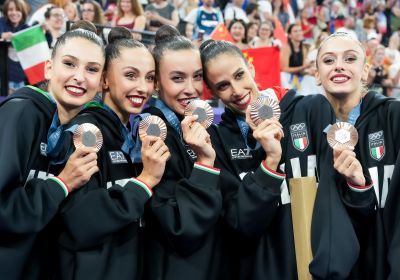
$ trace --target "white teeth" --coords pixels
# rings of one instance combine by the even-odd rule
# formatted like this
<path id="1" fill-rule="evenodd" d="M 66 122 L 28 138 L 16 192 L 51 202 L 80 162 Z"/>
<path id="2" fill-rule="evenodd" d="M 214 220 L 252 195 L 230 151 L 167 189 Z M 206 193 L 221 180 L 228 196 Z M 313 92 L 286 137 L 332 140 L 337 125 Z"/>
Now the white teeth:
<path id="1" fill-rule="evenodd" d="M 136 97 L 129 97 L 130 101 L 134 103 L 142 103 L 143 99 L 144 98 Z"/>
<path id="2" fill-rule="evenodd" d="M 76 88 L 77 87 L 67 87 L 68 90 L 78 94 L 80 94 L 84 93 L 84 90 Z"/>
<path id="3" fill-rule="evenodd" d="M 238 103 L 236 104 L 242 105 L 246 103 L 247 103 L 248 99 L 249 96 L 247 96 L 235 102 Z"/>
<path id="4" fill-rule="evenodd" d="M 349 79 L 346 77 L 335 77 L 334 76 L 333 81 L 337 82 L 346 81 Z"/>

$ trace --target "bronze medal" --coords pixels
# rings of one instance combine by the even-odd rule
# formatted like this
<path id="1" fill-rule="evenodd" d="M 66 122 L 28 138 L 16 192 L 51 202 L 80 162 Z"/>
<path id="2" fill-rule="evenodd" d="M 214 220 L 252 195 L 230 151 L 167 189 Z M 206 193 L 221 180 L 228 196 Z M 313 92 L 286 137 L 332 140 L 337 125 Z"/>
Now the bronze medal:
<path id="1" fill-rule="evenodd" d="M 101 132 L 98 127 L 90 123 L 84 123 L 80 125 L 79 125 L 75 131 L 73 137 L 73 142 L 76 149 L 77 149 L 83 146 L 96 148 L 97 152 L 101 149 L 103 142 L 103 137 Z"/>
<path id="2" fill-rule="evenodd" d="M 271 98 L 266 96 L 259 96 L 256 101 L 255 101 L 250 104 L 250 116 L 255 125 L 258 125 L 264 120 L 272 118 L 279 120 L 281 114 L 281 110 L 279 105 L 278 102 Z"/>
<path id="3" fill-rule="evenodd" d="M 160 117 L 153 115 L 146 117 L 142 119 L 139 125 L 139 135 L 140 137 L 144 137 L 148 135 L 153 136 L 160 137 L 163 141 L 166 139 L 167 133 L 167 128 L 165 123 Z"/>
<path id="4" fill-rule="evenodd" d="M 186 106 L 184 113 L 185 116 L 197 115 L 198 117 L 197 122 L 199 122 L 203 127 L 207 128 L 212 124 L 214 116 L 214 113 L 212 107 L 206 102 L 202 100 L 197 99 L 192 101 Z"/>
<path id="5" fill-rule="evenodd" d="M 327 140 L 329 144 L 332 148 L 345 149 L 352 147 L 354 148 L 358 141 L 358 133 L 356 129 L 350 123 L 344 122 L 337 122 L 330 127 L 327 133 Z"/>

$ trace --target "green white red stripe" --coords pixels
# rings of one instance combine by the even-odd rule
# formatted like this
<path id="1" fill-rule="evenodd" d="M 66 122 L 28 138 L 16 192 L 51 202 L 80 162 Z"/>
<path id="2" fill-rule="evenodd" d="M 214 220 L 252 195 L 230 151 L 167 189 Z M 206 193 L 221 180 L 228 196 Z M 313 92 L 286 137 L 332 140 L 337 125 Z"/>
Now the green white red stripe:
<path id="1" fill-rule="evenodd" d="M 303 150 L 307 145 L 307 137 L 301 137 L 303 138 L 298 138 L 294 139 L 294 143 L 297 148 Z"/>
<path id="2" fill-rule="evenodd" d="M 286 174 L 280 173 L 273 170 L 267 167 L 266 163 L 263 161 L 262 161 L 260 166 L 263 171 L 268 175 L 272 177 L 280 180 L 284 180 L 286 178 Z"/>
<path id="3" fill-rule="evenodd" d="M 378 146 L 380 147 L 375 147 L 371 149 L 372 154 L 374 158 L 379 159 L 383 156 L 384 152 L 384 147 L 382 146 Z"/>
<path id="4" fill-rule="evenodd" d="M 359 192 L 363 192 L 367 191 L 373 187 L 373 186 L 372 182 L 370 185 L 364 186 L 357 186 L 353 185 L 348 182 L 349 183 L 347 183 L 349 187 L 352 191 Z"/>
<path id="5" fill-rule="evenodd" d="M 67 185 L 61 178 L 57 177 L 50 177 L 49 180 L 51 180 L 55 182 L 62 188 L 65 193 L 65 197 L 66 196 L 68 195 L 70 191 Z"/>
<path id="6" fill-rule="evenodd" d="M 218 175 L 220 174 L 220 169 L 209 166 L 198 162 L 195 162 L 193 167 L 197 169 L 205 171 L 213 174 Z"/>
<path id="7" fill-rule="evenodd" d="M 47 43 L 45 36 L 42 29 L 40 25 L 35 25 L 35 26 L 20 31 L 15 33 L 12 39 L 12 44 L 15 49 L 17 53 L 18 58 L 23 69 L 27 77 L 30 84 L 35 84 L 45 80 L 44 73 L 44 68 L 46 60 L 50 58 L 50 50 Z"/>
<path id="8" fill-rule="evenodd" d="M 146 191 L 146 192 L 149 196 L 150 198 L 152 195 L 152 191 L 151 189 L 147 184 L 140 180 L 136 178 L 131 178 L 130 181 L 131 181 L 135 184 L 142 188 L 142 189 Z"/>

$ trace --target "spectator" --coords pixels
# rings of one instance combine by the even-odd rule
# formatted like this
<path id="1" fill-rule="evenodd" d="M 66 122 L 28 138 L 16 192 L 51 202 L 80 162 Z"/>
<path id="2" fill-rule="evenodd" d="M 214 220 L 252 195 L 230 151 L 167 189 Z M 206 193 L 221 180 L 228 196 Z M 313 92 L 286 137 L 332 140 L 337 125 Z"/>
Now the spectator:
<path id="1" fill-rule="evenodd" d="M 63 28 L 65 24 L 65 19 L 64 10 L 61 8 L 57 8 L 59 7 L 52 6 L 46 11 L 45 16 L 46 21 L 44 26 L 46 31 L 46 36 L 48 40 L 50 49 L 51 48 L 53 48 L 57 40 L 64 32 L 63 33 Z"/>
<path id="2" fill-rule="evenodd" d="M 399 32 L 394 32 L 390 37 L 388 46 L 385 50 L 385 55 L 389 58 L 392 63 L 392 64 L 396 64 L 400 65 L 400 39 Z"/>
<path id="3" fill-rule="evenodd" d="M 255 48 L 276 46 L 281 47 L 282 43 L 277 39 L 274 38 L 274 29 L 272 24 L 270 21 L 266 21 L 262 23 L 261 23 L 258 34 L 259 34 L 259 36 L 253 40 L 250 44 L 251 47 Z"/>
<path id="4" fill-rule="evenodd" d="M 84 0 L 84 1 L 81 5 L 81 14 L 82 20 L 89 21 L 87 22 L 91 22 L 94 24 L 103 26 L 106 22 L 103 11 L 100 5 L 97 1 L 91 0 Z M 108 43 L 106 39 L 110 30 L 109 28 L 102 28 L 98 25 L 96 33 L 102 38 L 104 43 Z"/>
<path id="5" fill-rule="evenodd" d="M 232 20 L 239 19 L 243 21 L 247 24 L 249 21 L 245 12 L 242 8 L 243 0 L 232 0 L 232 3 L 228 4 L 225 10 L 224 16 L 226 25 L 229 26 Z"/>
<path id="6" fill-rule="evenodd" d="M 105 24 L 105 20 L 102 8 L 101 7 L 96 1 L 92 0 L 85 0 L 81 5 L 81 14 L 82 20 L 85 20 L 94 23 L 94 24 L 103 25 Z"/>
<path id="7" fill-rule="evenodd" d="M 219 9 L 213 7 L 214 3 L 214 0 L 204 0 L 203 5 L 191 11 L 185 19 L 185 21 L 191 23 L 195 28 L 194 34 L 194 38 L 197 38 L 199 31 L 202 30 L 204 31 L 204 39 L 208 39 L 210 35 L 215 28 L 219 23 L 223 22 L 223 18 L 222 14 Z"/>
<path id="8" fill-rule="evenodd" d="M 156 31 L 163 25 L 171 25 L 175 27 L 179 24 L 179 17 L 178 12 L 173 5 L 166 0 L 154 0 L 153 3 L 146 6 L 145 13 L 147 21 L 147 29 L 151 31 Z"/>
<path id="9" fill-rule="evenodd" d="M 29 26 L 25 23 L 27 16 L 27 8 L 25 2 L 22 0 L 6 0 L 3 7 L 3 11 L 4 17 L 0 18 L 0 35 L 2 40 L 11 41 L 13 34 L 28 27 Z M 16 90 L 24 86 L 26 77 L 17 57 L 15 49 L 10 46 L 8 52 L 7 65 L 9 94 L 13 93 Z"/>
<path id="10" fill-rule="evenodd" d="M 356 40 L 358 40 L 358 38 L 357 34 L 355 30 L 355 21 L 354 16 L 350 15 L 349 16 L 345 18 L 344 25 L 344 26 L 337 29 L 336 32 L 343 32 L 347 33 Z"/>
<path id="11" fill-rule="evenodd" d="M 288 88 L 293 88 L 300 89 L 300 84 L 302 80 L 304 74 L 308 74 L 308 70 L 310 66 L 310 62 L 306 60 L 307 54 L 308 52 L 306 47 L 303 43 L 303 34 L 300 25 L 296 24 L 291 24 L 288 29 L 288 44 L 282 47 L 281 52 L 281 56 L 280 60 L 281 66 L 281 76 L 282 86 Z"/>
<path id="12" fill-rule="evenodd" d="M 247 37 L 247 28 L 246 24 L 243 20 L 239 19 L 232 20 L 229 26 L 228 29 L 234 41 L 233 43 L 241 50 L 249 48 L 246 37 Z"/>
<path id="13" fill-rule="evenodd" d="M 49 0 L 48 2 L 33 13 L 28 22 L 28 25 L 38 24 L 37 23 L 41 24 L 45 22 L 45 14 L 48 8 L 54 6 L 64 9 L 68 4 L 70 0 Z"/>
<path id="14" fill-rule="evenodd" d="M 258 9 L 259 15 L 261 22 L 263 22 L 267 20 L 273 21 L 274 19 L 272 15 L 272 6 L 270 1 L 266 0 L 260 0 L 256 3 L 258 4 Z"/>
<path id="15" fill-rule="evenodd" d="M 371 89 L 386 96 L 391 96 L 392 81 L 389 77 L 389 68 L 390 64 L 389 60 L 385 56 L 385 48 L 383 45 L 379 45 L 374 51 L 368 61 L 371 66 L 368 77 L 368 83 Z"/>
<path id="16" fill-rule="evenodd" d="M 79 20 L 78 10 L 76 4 L 72 2 L 68 2 L 64 7 L 64 12 L 66 16 L 66 19 L 70 21 L 74 22 L 78 20 Z"/>
<path id="17" fill-rule="evenodd" d="M 199 1 L 197 0 L 173 0 L 173 3 L 178 12 L 180 19 L 185 19 L 194 9 L 198 8 L 199 4 Z M 205 2 L 203 1 L 202 1 L 203 3 Z"/>
<path id="18" fill-rule="evenodd" d="M 390 15 L 390 25 L 392 32 L 400 30 L 400 0 L 389 0 L 388 2 L 388 6 L 391 12 Z"/>
<path id="19" fill-rule="evenodd" d="M 258 8 L 258 4 L 256 3 L 249 3 L 246 8 L 246 14 L 249 21 L 250 22 L 257 22 L 257 23 L 261 22 L 259 13 Z"/>
<path id="20" fill-rule="evenodd" d="M 300 22 L 303 33 L 303 36 L 305 40 L 314 42 L 313 41 L 314 39 L 313 29 L 313 25 L 309 22 L 308 17 L 308 13 L 306 9 L 302 9 L 300 12 Z"/>
<path id="21" fill-rule="evenodd" d="M 287 7 L 286 8 L 282 0 L 272 0 L 272 12 L 274 20 L 278 18 L 283 28 L 286 29 L 291 22 L 292 22 L 289 15 Z"/>
<path id="22" fill-rule="evenodd" d="M 258 36 L 259 24 L 256 22 L 249 22 L 247 25 L 246 30 L 247 28 L 247 35 L 246 39 L 249 44 L 251 44 L 252 41 L 258 38 Z"/>
<path id="23" fill-rule="evenodd" d="M 118 0 L 117 7 L 117 13 L 115 17 L 112 22 L 112 26 L 122 26 L 127 28 L 130 30 L 134 29 L 136 31 L 142 31 L 145 29 L 146 21 L 146 17 L 144 16 L 144 12 L 139 0 Z M 141 33 L 133 33 L 133 38 L 139 40 L 141 39 Z"/>

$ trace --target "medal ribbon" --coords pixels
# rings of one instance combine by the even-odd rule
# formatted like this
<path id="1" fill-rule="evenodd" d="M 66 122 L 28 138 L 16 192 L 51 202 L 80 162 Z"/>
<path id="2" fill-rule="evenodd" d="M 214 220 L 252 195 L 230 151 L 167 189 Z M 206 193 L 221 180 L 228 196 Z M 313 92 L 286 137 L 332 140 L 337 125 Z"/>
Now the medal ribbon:
<path id="1" fill-rule="evenodd" d="M 257 142 L 256 141 L 256 145 L 254 149 L 252 149 L 249 147 L 247 139 L 250 128 L 246 121 L 245 122 L 245 118 L 241 116 L 237 116 L 236 119 L 237 123 L 242 135 L 244 141 L 247 148 L 252 150 L 256 150 L 260 148 L 260 144 Z"/>

